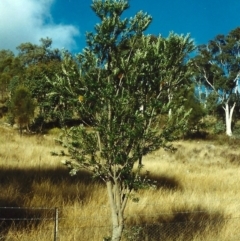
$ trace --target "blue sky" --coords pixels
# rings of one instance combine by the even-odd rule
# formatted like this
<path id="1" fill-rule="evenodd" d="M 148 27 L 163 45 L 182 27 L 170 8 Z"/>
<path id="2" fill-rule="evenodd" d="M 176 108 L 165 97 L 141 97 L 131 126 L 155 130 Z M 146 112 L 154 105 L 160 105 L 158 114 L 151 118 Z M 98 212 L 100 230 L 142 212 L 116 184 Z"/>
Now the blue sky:
<path id="1" fill-rule="evenodd" d="M 146 33 L 167 36 L 171 30 L 179 34 L 185 34 L 190 33 L 192 38 L 199 44 L 206 43 L 218 34 L 226 34 L 233 29 L 240 26 L 240 1 L 236 0 L 230 1 L 234 3 L 229 4 L 229 1 L 223 0 L 130 0 L 130 8 L 125 12 L 124 16 L 134 16 L 140 9 L 154 17 L 153 20 Z M 90 8 L 91 0 L 62 0 L 55 3 L 53 7 L 53 13 L 57 21 L 78 24 L 81 34 L 82 34 L 79 40 L 79 47 L 85 46 L 85 40 L 84 35 L 86 31 L 92 31 L 95 23 L 99 21 L 92 10 Z"/>
<path id="2" fill-rule="evenodd" d="M 53 39 L 53 47 L 69 49 L 72 52 L 80 52 L 85 46 L 85 35 L 86 31 L 93 31 L 95 25 L 99 20 L 90 7 L 92 0 L 0 0 L 0 49 L 10 49 L 14 51 L 19 44 L 25 42 L 39 43 L 39 39 L 47 36 Z M 240 1 L 236 0 L 227 1 L 225 0 L 129 0 L 130 8 L 125 12 L 124 17 L 130 17 L 135 15 L 138 11 L 142 10 L 152 16 L 153 20 L 146 33 L 150 34 L 167 36 L 171 30 L 178 34 L 185 34 L 190 33 L 196 44 L 203 44 L 214 38 L 218 34 L 226 34 L 235 28 L 240 26 Z"/>

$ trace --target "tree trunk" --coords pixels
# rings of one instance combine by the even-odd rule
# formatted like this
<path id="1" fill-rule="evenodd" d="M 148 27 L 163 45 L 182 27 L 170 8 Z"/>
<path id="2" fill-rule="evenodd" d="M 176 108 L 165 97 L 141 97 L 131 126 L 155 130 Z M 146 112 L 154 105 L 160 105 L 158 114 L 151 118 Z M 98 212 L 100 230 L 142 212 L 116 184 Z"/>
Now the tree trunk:
<path id="1" fill-rule="evenodd" d="M 226 129 L 226 133 L 228 136 L 232 136 L 232 128 L 231 130 L 232 119 L 233 113 L 236 103 L 234 103 L 232 107 L 229 110 L 229 104 L 227 103 L 225 103 L 225 109 L 224 107 L 225 113 Z"/>
<path id="2" fill-rule="evenodd" d="M 171 92 L 170 93 L 170 89 L 168 89 L 168 103 L 170 104 L 172 102 L 173 96 Z M 168 117 L 171 118 L 172 116 L 172 111 L 171 107 L 168 111 Z"/>
<path id="3" fill-rule="evenodd" d="M 107 181 L 106 184 L 107 184 L 107 188 L 110 205 L 112 220 L 112 232 L 111 241 L 120 241 L 122 236 L 124 225 L 124 217 L 123 219 L 124 208 L 126 204 L 121 202 L 121 191 L 117 182 L 115 183 L 110 182 L 112 181 Z"/>

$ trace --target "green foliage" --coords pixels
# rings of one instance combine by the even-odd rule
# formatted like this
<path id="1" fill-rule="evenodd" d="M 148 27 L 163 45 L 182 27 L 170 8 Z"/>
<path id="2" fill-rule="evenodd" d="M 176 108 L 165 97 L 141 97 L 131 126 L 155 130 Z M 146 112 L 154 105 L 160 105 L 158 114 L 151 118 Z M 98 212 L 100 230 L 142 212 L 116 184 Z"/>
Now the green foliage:
<path id="1" fill-rule="evenodd" d="M 227 35 L 218 35 L 206 45 L 202 45 L 198 47 L 198 55 L 194 58 L 193 65 L 195 68 L 195 80 L 198 85 L 205 89 L 206 93 L 211 93 L 208 99 L 207 107 L 212 109 L 214 112 L 214 105 L 221 105 L 225 112 L 225 118 L 226 122 L 227 134 L 231 136 L 231 129 L 232 113 L 236 105 L 239 104 L 238 98 L 239 94 L 238 92 L 238 88 L 240 77 L 240 66 L 239 62 L 240 58 L 239 56 L 240 52 L 240 28 L 236 28 Z"/>
<path id="2" fill-rule="evenodd" d="M 29 43 L 22 43 L 17 48 L 19 52 L 16 57 L 11 51 L 5 50 L 0 51 L 0 100 L 5 101 L 10 95 L 10 93 L 14 93 L 21 86 L 27 86 L 31 94 L 31 97 L 35 100 L 37 107 L 36 123 L 38 123 L 38 129 L 42 129 L 43 123 L 50 121 L 59 121 L 57 110 L 61 105 L 61 101 L 48 95 L 51 90 L 52 85 L 46 80 L 46 76 L 51 77 L 55 76 L 61 69 L 61 54 L 59 50 L 51 48 L 52 40 L 48 38 L 44 39 L 40 39 L 40 45 Z M 10 112 L 9 117 L 12 115 Z"/>
<path id="3" fill-rule="evenodd" d="M 220 105 L 218 101 L 218 94 L 213 92 L 211 92 L 207 97 L 205 103 L 206 109 L 205 107 L 207 114 L 211 115 L 216 116 L 218 107 Z"/>
<path id="4" fill-rule="evenodd" d="M 79 67 L 77 61 L 69 52 L 66 51 L 62 53 L 61 71 L 57 72 L 54 76 L 46 76 L 46 83 L 50 86 L 49 91 L 47 95 L 47 99 L 49 100 L 49 104 L 54 103 L 54 109 L 52 112 L 52 118 L 56 118 L 61 121 L 62 126 L 64 125 L 66 120 L 75 118 L 80 119 L 86 119 L 86 116 L 79 116 L 78 110 L 79 102 L 79 97 L 83 97 L 83 91 L 82 84 L 80 81 L 80 72 Z"/>
<path id="5" fill-rule="evenodd" d="M 67 139 L 63 140 L 64 145 L 68 147 L 70 155 L 76 160 L 75 169 L 78 164 L 83 167 L 88 168 L 105 181 L 110 181 L 114 177 L 128 189 L 135 187 L 136 173 L 132 173 L 134 162 L 139 161 L 139 172 L 142 167 L 141 160 L 143 155 L 166 145 L 167 141 L 175 139 L 178 131 L 186 128 L 186 118 L 188 114 L 183 107 L 177 106 L 174 112 L 174 117 L 166 119 L 162 127 L 158 124 L 162 114 L 175 106 L 165 102 L 168 94 L 169 83 L 177 88 L 180 81 L 175 77 L 179 75 L 184 76 L 189 75 L 186 64 L 188 53 L 193 49 L 193 45 L 189 38 L 172 34 L 166 39 L 160 37 L 144 36 L 143 32 L 151 21 L 151 17 L 141 12 L 129 20 L 120 18 L 121 14 L 128 6 L 127 1 L 93 1 L 92 7 L 101 20 L 100 24 L 96 25 L 96 33 L 87 33 L 87 40 L 88 46 L 78 57 L 80 69 L 80 77 L 76 78 L 78 84 L 72 83 L 67 77 L 74 73 L 72 69 L 65 69 L 62 80 L 53 84 L 60 95 L 75 96 L 75 102 L 79 95 L 83 95 L 83 100 L 78 103 L 78 110 L 81 116 L 89 116 L 93 123 L 92 131 L 88 131 L 84 126 L 71 128 L 67 133 Z M 124 47 L 124 51 L 120 51 Z"/>
<path id="6" fill-rule="evenodd" d="M 184 80 L 189 78 L 191 74 L 188 69 L 188 55 L 194 48 L 193 44 L 189 37 L 179 36 L 171 33 L 167 40 L 161 37 L 145 36 L 143 32 L 151 22 L 151 16 L 140 12 L 130 19 L 121 19 L 122 12 L 128 8 L 128 1 L 95 0 L 91 6 L 101 21 L 95 28 L 95 32 L 86 34 L 88 47 L 77 57 L 80 71 L 76 71 L 74 62 L 67 62 L 71 68 L 63 68 L 63 73 L 58 75 L 56 79 L 49 79 L 53 87 L 53 96 L 62 96 L 70 106 L 77 106 L 77 113 L 81 116 L 88 117 L 91 121 L 91 129 L 83 125 L 67 129 L 65 134 L 60 141 L 67 150 L 72 160 L 62 161 L 71 169 L 70 174 L 74 176 L 81 167 L 91 171 L 94 177 L 101 178 L 107 185 L 113 220 L 113 234 L 112 239 L 120 240 L 124 220 L 123 215 L 127 201 L 132 190 L 138 190 L 149 185 L 147 178 L 142 178 L 140 174 L 143 168 L 143 156 L 162 147 L 170 148 L 167 143 L 177 138 L 187 127 L 187 119 L 190 112 L 185 110 L 183 105 L 169 101 L 169 92 L 173 97 L 177 92 L 179 88 L 184 88 Z M 168 110 L 172 109 L 172 115 L 167 117 Z"/>
<path id="7" fill-rule="evenodd" d="M 35 104 L 32 98 L 31 99 L 31 94 L 27 88 L 23 86 L 19 86 L 15 91 L 12 96 L 10 100 L 10 104 L 9 105 L 12 118 L 14 119 L 19 126 L 20 128 L 20 133 L 22 133 L 22 128 L 24 125 L 28 125 L 31 119 L 34 115 Z"/>
<path id="8" fill-rule="evenodd" d="M 224 133 L 225 129 L 226 129 L 225 125 L 223 121 L 220 121 L 216 122 L 216 123 L 214 127 L 214 134 L 219 134 Z"/>
<path id="9" fill-rule="evenodd" d="M 101 164 L 101 159 L 108 160 L 108 165 L 120 165 L 125 166 L 120 172 L 120 174 L 125 173 L 129 179 L 131 172 L 134 163 L 148 153 L 155 150 L 161 146 L 165 146 L 167 141 L 171 141 L 176 138 L 175 133 L 186 128 L 186 122 L 183 108 L 175 108 L 174 114 L 173 118 L 166 120 L 164 124 L 165 129 L 158 125 L 160 116 L 158 112 L 166 113 L 171 106 L 163 103 L 168 91 L 159 85 L 162 78 L 162 72 L 158 70 L 164 67 L 168 60 L 159 47 L 164 44 L 164 40 L 160 36 L 155 43 L 150 43 L 150 37 L 143 36 L 137 40 L 140 45 L 137 52 L 130 48 L 128 52 L 120 56 L 115 46 L 115 51 L 107 49 L 104 54 L 97 56 L 87 49 L 79 57 L 80 66 L 83 66 L 82 71 L 87 73 L 80 78 L 79 86 L 82 86 L 84 99 L 79 104 L 79 114 L 90 116 L 94 124 L 94 131 L 90 133 L 86 131 L 84 127 L 73 127 L 68 133 L 68 137 L 72 140 L 68 144 L 70 153 L 82 166 L 86 167 L 90 163 L 97 166 L 98 170 L 97 174 L 102 178 L 106 180 L 112 175 L 106 167 Z M 169 72 L 169 81 L 174 81 Z M 99 150 L 101 153 L 100 157 L 96 154 Z M 153 62 L 147 60 L 155 58 Z M 69 86 L 62 86 L 62 90 Z M 124 55 L 128 55 L 128 61 Z"/>
<path id="10" fill-rule="evenodd" d="M 186 111 L 190 111 L 190 113 L 188 117 L 188 132 L 195 131 L 200 129 L 203 123 L 202 124 L 202 119 L 206 114 L 206 112 L 203 106 L 198 100 L 196 97 L 195 92 L 195 86 L 192 84 L 187 87 L 188 88 L 183 88 L 178 91 L 175 95 L 172 101 L 176 102 L 176 106 L 177 106 L 181 103 L 184 107 Z"/>
<path id="11" fill-rule="evenodd" d="M 18 58 L 16 58 L 12 52 L 8 50 L 1 50 L 0 53 L 0 99 L 3 103 L 4 102 L 8 99 L 9 95 L 9 91 L 10 91 L 14 90 L 11 87 L 15 84 L 12 84 L 18 82 L 18 84 L 21 82 L 23 73 L 23 68 Z M 10 82 L 14 81 L 13 82 L 13 83 Z M 9 88 L 10 85 L 10 90 Z"/>
<path id="12" fill-rule="evenodd" d="M 12 62 L 13 57 L 13 53 L 9 51 L 3 50 L 1 50 L 0 53 L 0 99 L 2 103 L 4 101 L 6 96 L 7 96 L 7 90 L 9 82 L 10 82 L 11 76 L 9 72 L 10 67 Z"/>
<path id="13" fill-rule="evenodd" d="M 51 90 L 52 85 L 46 80 L 46 76 L 51 77 L 60 72 L 61 68 L 61 54 L 59 50 L 51 48 L 52 40 L 48 38 L 44 39 L 40 39 L 40 45 L 36 45 L 31 43 L 23 43 L 16 48 L 19 50 L 18 57 L 24 67 L 24 85 L 28 86 L 29 90 L 31 91 L 31 95 L 36 101 L 38 108 L 38 116 L 35 117 L 45 122 L 54 120 L 58 118 L 54 111 L 58 108 L 59 103 L 58 99 L 51 98 L 48 94 Z M 43 122 L 38 124 L 43 125 Z"/>

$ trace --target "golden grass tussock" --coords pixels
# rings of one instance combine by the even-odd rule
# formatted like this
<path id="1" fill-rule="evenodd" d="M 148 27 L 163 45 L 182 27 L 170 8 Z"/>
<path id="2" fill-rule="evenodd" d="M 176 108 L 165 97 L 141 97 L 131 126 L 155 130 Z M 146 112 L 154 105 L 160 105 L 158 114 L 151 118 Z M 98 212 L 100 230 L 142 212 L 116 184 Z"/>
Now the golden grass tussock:
<path id="1" fill-rule="evenodd" d="M 159 240 L 222 240 L 228 241 L 240 239 L 239 231 L 240 225 L 240 174 L 240 154 L 237 140 L 223 142 L 218 140 L 196 141 L 180 141 L 173 143 L 178 151 L 172 153 L 161 149 L 143 158 L 144 167 L 143 175 L 147 174 L 149 179 L 155 181 L 155 187 L 133 193 L 126 208 L 126 225 L 123 240 L 143 241 L 148 240 L 154 241 Z M 0 236 L 6 240 L 27 241 L 53 240 L 55 206 L 59 211 L 59 240 L 102 240 L 110 234 L 111 217 L 104 183 L 93 179 L 89 173 L 83 170 L 79 172 L 77 176 L 71 177 L 66 168 L 62 166 L 60 157 L 51 156 L 51 152 L 61 151 L 63 149 L 55 143 L 54 138 L 59 132 L 54 130 L 45 136 L 34 135 L 30 136 L 24 135 L 20 137 L 12 128 L 0 127 L 0 178 L 1 182 L 0 207 L 13 207 L 10 209 L 0 208 Z M 18 218 L 19 220 L 4 220 Z M 13 209 L 14 207 L 22 207 L 19 209 Z M 139 199 L 137 203 L 132 201 Z"/>

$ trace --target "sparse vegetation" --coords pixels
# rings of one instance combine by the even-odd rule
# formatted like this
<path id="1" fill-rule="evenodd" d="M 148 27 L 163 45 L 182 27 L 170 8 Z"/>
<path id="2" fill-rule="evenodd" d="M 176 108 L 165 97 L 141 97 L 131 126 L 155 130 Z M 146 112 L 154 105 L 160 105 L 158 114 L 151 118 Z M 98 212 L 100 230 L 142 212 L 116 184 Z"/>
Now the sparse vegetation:
<path id="1" fill-rule="evenodd" d="M 174 146 L 179 149 L 174 153 L 167 152 L 162 149 L 145 157 L 145 170 L 149 170 L 149 178 L 156 181 L 156 190 L 143 190 L 139 193 L 135 193 L 132 199 L 137 200 L 139 196 L 139 202 L 130 202 L 126 209 L 126 225 L 124 240 L 143 240 L 138 237 L 148 236 L 152 240 L 237 240 L 239 227 L 239 204 L 240 196 L 239 192 L 240 184 L 239 170 L 240 166 L 240 155 L 236 147 L 240 144 L 237 139 L 226 142 L 216 139 L 174 142 Z M 1 169 L 0 174 L 1 184 L 0 207 L 47 207 L 51 208 L 58 207 L 60 211 L 59 235 L 62 240 L 101 240 L 109 235 L 111 222 L 108 217 L 107 195 L 103 183 L 92 179 L 87 172 L 81 171 L 77 176 L 71 177 L 60 162 L 61 158 L 51 156 L 50 151 L 61 151 L 61 147 L 56 145 L 52 134 L 44 136 L 19 136 L 16 131 L 6 127 L 0 127 L 1 134 L 0 139 L 0 161 Z M 37 241 L 44 240 L 53 240 L 53 222 L 48 220 L 32 221 L 2 222 L 0 227 L 1 233 L 8 240 L 33 240 Z M 10 210 L 0 210 L 1 217 L 29 218 L 38 217 L 42 219 L 53 215 L 53 210 L 20 210 L 14 211 Z"/>

